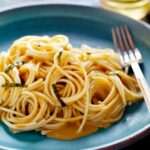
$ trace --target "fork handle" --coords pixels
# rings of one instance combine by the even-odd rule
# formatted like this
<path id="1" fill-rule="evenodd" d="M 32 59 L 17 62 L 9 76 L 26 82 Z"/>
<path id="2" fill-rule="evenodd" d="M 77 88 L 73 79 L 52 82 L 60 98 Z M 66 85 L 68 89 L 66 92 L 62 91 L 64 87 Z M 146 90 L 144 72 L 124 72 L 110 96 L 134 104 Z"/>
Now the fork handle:
<path id="1" fill-rule="evenodd" d="M 138 83 L 142 93 L 147 106 L 149 113 L 150 111 L 150 92 L 148 84 L 144 77 L 143 73 L 142 72 L 138 63 L 136 62 L 132 62 L 131 65 L 132 68 Z"/>

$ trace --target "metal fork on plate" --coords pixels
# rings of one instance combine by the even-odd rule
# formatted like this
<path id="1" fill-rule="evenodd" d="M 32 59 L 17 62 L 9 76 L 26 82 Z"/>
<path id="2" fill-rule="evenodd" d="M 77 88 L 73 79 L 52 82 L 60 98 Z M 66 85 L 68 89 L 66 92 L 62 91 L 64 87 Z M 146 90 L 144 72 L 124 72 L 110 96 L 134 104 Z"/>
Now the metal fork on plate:
<path id="1" fill-rule="evenodd" d="M 125 24 L 124 26 L 116 27 L 112 28 L 112 34 L 113 40 L 116 50 L 119 54 L 121 61 L 121 62 L 124 67 L 127 66 L 131 66 L 132 68 L 138 83 L 142 93 L 147 106 L 149 113 L 150 111 L 150 92 L 149 87 L 140 68 L 139 63 L 142 62 L 142 56 L 140 52 L 137 47 L 136 47 L 130 32 L 127 26 Z"/>

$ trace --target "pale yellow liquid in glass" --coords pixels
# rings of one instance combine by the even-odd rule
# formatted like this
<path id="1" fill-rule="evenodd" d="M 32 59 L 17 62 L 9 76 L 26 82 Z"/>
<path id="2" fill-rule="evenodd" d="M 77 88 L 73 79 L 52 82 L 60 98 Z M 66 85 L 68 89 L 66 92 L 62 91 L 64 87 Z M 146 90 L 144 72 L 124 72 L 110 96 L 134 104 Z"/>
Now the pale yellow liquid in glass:
<path id="1" fill-rule="evenodd" d="M 101 6 L 104 8 L 120 13 L 126 15 L 135 19 L 141 19 L 145 17 L 148 13 L 150 10 L 150 0 L 101 0 Z"/>

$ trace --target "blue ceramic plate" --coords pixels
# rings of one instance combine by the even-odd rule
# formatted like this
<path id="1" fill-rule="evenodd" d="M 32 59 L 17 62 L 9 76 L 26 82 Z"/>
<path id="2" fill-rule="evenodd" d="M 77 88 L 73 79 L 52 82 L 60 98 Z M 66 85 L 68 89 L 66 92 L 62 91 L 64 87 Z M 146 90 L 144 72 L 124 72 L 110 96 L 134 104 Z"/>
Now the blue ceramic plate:
<path id="1" fill-rule="evenodd" d="M 150 30 L 149 26 L 141 22 L 135 21 L 121 15 L 116 14 L 99 8 L 93 8 L 80 6 L 68 5 L 59 5 L 33 4 L 29 6 L 24 6 L 18 7 L 8 8 L 0 12 L 0 50 L 7 50 L 12 42 L 16 39 L 22 36 L 27 35 L 46 35 L 65 34 L 70 38 L 70 42 L 75 46 L 80 46 L 83 42 L 91 46 L 99 48 L 113 48 L 113 46 L 110 29 L 114 26 L 125 24 L 129 25 L 133 32 L 137 45 L 141 51 L 143 55 L 144 60 L 143 69 L 146 79 L 150 83 L 150 37 Z M 118 148 L 122 147 L 133 142 L 134 141 L 139 139 L 148 134 L 150 127 L 150 115 L 143 100 L 141 102 L 134 104 L 131 106 L 126 108 L 125 113 L 123 117 L 120 121 L 108 128 L 98 132 L 85 137 L 70 141 L 66 141 L 53 139 L 43 136 L 36 132 L 21 133 L 13 135 L 6 126 L 2 123 L 0 123 L 0 147 L 3 148 L 10 149 L 46 150 L 50 149 L 55 150 L 61 149 L 62 150 L 93 149 Z"/>

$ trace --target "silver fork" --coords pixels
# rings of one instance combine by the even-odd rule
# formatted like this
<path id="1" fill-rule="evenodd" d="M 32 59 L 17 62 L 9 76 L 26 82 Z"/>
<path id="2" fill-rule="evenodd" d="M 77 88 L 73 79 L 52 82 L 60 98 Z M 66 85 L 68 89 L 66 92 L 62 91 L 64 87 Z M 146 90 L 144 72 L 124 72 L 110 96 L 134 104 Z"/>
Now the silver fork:
<path id="1" fill-rule="evenodd" d="M 147 106 L 149 113 L 150 111 L 150 92 L 148 84 L 145 79 L 143 74 L 140 68 L 139 63 L 143 61 L 142 56 L 140 52 L 137 47 L 136 47 L 130 32 L 127 26 L 125 25 L 123 26 L 112 28 L 112 34 L 113 40 L 116 50 L 119 54 L 121 61 L 121 62 L 124 67 L 129 66 L 133 67 L 132 68 L 138 83 L 142 93 Z"/>

